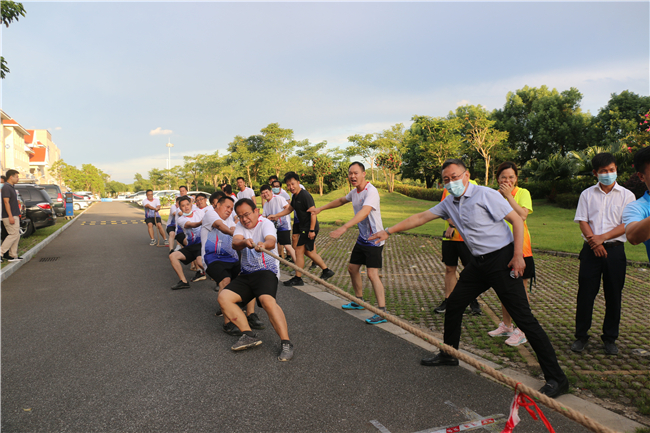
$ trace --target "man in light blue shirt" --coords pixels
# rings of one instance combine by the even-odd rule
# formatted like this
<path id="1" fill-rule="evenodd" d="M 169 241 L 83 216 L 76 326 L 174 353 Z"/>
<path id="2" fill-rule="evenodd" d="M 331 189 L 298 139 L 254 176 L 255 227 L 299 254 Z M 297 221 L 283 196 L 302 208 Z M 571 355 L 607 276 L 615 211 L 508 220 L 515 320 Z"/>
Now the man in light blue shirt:
<path id="1" fill-rule="evenodd" d="M 522 277 L 525 267 L 523 252 L 524 222 L 498 192 L 489 188 L 470 184 L 468 172 L 463 162 L 457 159 L 449 159 L 442 165 L 442 179 L 450 196 L 431 209 L 412 216 L 390 228 L 372 235 L 369 240 L 384 241 L 393 233 L 418 227 L 436 218 L 451 219 L 472 253 L 473 258 L 464 269 L 453 292 L 448 299 L 444 328 L 444 343 L 458 349 L 460 340 L 463 313 L 472 300 L 492 286 L 510 315 L 527 337 L 538 358 L 547 383 L 538 391 L 552 398 L 568 392 L 568 380 L 558 363 L 556 355 L 548 337 L 531 311 L 526 295 Z M 428 366 L 458 366 L 458 360 L 442 351 L 436 355 L 422 360 L 421 364 Z M 513 226 L 512 232 L 505 221 Z"/>
<path id="2" fill-rule="evenodd" d="M 645 244 L 649 260 L 650 262 L 650 194 L 647 190 L 644 195 L 637 200 L 627 205 L 623 213 L 623 223 L 625 227 L 625 234 L 627 239 L 632 245 Z M 636 169 L 640 180 L 646 184 L 649 191 L 650 189 L 650 147 L 645 147 L 636 152 L 634 159 L 634 166 Z"/>

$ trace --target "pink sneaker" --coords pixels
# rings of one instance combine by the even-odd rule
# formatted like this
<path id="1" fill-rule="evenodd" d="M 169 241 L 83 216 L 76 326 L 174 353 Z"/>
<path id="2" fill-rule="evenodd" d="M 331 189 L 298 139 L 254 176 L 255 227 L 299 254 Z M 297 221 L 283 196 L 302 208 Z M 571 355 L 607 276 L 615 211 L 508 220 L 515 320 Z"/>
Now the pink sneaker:
<path id="1" fill-rule="evenodd" d="M 512 335 L 513 331 L 513 327 L 508 327 L 502 322 L 501 321 L 497 329 L 492 331 L 488 331 L 488 335 L 492 337 L 509 337 Z"/>
<path id="2" fill-rule="evenodd" d="M 506 344 L 510 346 L 515 347 L 522 344 L 527 342 L 526 336 L 523 332 L 522 333 L 518 327 L 517 329 L 515 329 L 511 336 L 505 341 Z"/>

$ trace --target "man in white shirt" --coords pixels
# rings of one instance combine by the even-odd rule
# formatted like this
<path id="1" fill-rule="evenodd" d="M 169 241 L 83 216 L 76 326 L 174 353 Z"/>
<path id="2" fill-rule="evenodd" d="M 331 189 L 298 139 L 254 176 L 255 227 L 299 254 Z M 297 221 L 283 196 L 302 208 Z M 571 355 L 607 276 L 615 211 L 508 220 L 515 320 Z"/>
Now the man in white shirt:
<path id="1" fill-rule="evenodd" d="M 364 165 L 359 162 L 354 162 L 348 168 L 348 179 L 353 188 L 347 195 L 318 208 L 311 207 L 308 211 L 317 215 L 323 210 L 336 208 L 352 201 L 355 217 L 331 233 L 330 237 L 337 239 L 353 226 L 358 224 L 359 234 L 351 255 L 348 269 L 356 297 L 363 301 L 363 289 L 360 269 L 362 265 L 366 265 L 368 277 L 371 282 L 377 301 L 379 310 L 386 311 L 384 287 L 379 275 L 379 271 L 382 267 L 382 253 L 384 242 L 375 243 L 369 240 L 370 236 L 383 230 L 380 207 L 380 198 L 377 189 L 370 183 L 366 181 L 366 174 Z M 377 314 L 365 320 L 369 324 L 385 323 L 386 320 Z M 355 302 L 351 302 L 342 306 L 343 309 L 349 309 L 362 310 L 362 306 Z"/>
<path id="2" fill-rule="evenodd" d="M 200 236 L 203 214 L 205 213 L 201 210 L 193 210 L 190 198 L 185 196 L 180 199 L 179 204 L 182 214 L 177 220 L 177 227 L 184 231 L 186 245 L 178 251 L 171 253 L 169 257 L 172 267 L 180 278 L 179 282 L 170 289 L 175 290 L 188 289 L 190 286 L 185 277 L 181 264 L 182 263 L 187 265 L 195 261 L 198 266 L 198 270 L 191 282 L 196 282 L 206 279 L 201 258 L 201 241 Z"/>
<path id="3" fill-rule="evenodd" d="M 159 212 L 161 205 L 159 199 L 153 197 L 153 191 L 149 189 L 146 192 L 146 198 L 141 202 L 145 211 L 145 222 L 148 228 L 148 232 L 151 240 L 149 245 L 155 245 L 156 243 L 154 236 L 154 224 L 155 224 L 164 240 L 166 246 L 169 243 L 166 236 L 166 232 L 163 228 L 161 218 Z"/>
<path id="4" fill-rule="evenodd" d="M 175 203 L 170 206 L 170 210 L 169 215 L 167 222 L 166 232 L 168 236 L 169 245 L 170 253 L 174 250 L 174 243 L 176 235 L 176 220 L 178 217 L 179 208 L 178 210 L 178 203 L 180 199 L 180 196 L 175 198 Z"/>
<path id="5" fill-rule="evenodd" d="M 237 186 L 240 192 L 237 193 L 237 199 L 240 200 L 244 198 L 250 198 L 255 204 L 255 193 L 252 188 L 246 186 L 245 181 L 243 177 L 238 177 L 236 183 L 237 181 Z"/>
<path id="6" fill-rule="evenodd" d="M 278 195 L 273 195 L 270 185 L 262 185 L 260 192 L 262 198 L 265 202 L 263 205 L 263 214 L 267 217 L 286 209 L 289 205 L 287 201 L 282 197 Z M 290 216 L 286 215 L 273 222 L 277 231 L 277 242 L 279 247 L 281 246 L 285 248 L 294 262 L 296 261 L 295 251 L 291 245 L 291 233 Z"/>
<path id="7" fill-rule="evenodd" d="M 580 253 L 579 285 L 577 299 L 575 340 L 570 349 L 578 353 L 583 351 L 589 338 L 588 333 L 592 323 L 592 315 L 594 302 L 599 290 L 602 277 L 606 306 L 602 338 L 605 353 L 609 355 L 618 355 L 618 349 L 615 342 L 619 335 L 619 328 L 623 287 L 625 282 L 626 268 L 627 263 L 624 246 L 626 239 L 622 215 L 625 207 L 635 200 L 634 194 L 616 183 L 617 169 L 615 157 L 610 153 L 599 153 L 592 158 L 593 175 L 598 178 L 598 183 L 582 192 L 578 204 L 574 221 L 578 222 L 585 242 Z"/>
<path id="8" fill-rule="evenodd" d="M 243 334 L 231 349 L 237 351 L 257 346 L 262 342 L 252 330 L 244 318 L 240 305 L 246 304 L 257 297 L 257 304 L 266 311 L 273 326 L 281 341 L 281 349 L 278 359 L 282 361 L 288 361 L 293 358 L 294 349 L 288 334 L 288 327 L 284 313 L 276 301 L 276 294 L 278 285 L 279 261 L 262 252 L 261 247 L 277 255 L 276 240 L 276 231 L 272 222 L 261 216 L 254 202 L 247 198 L 238 200 L 235 206 L 235 211 L 241 220 L 235 228 L 232 245 L 235 250 L 242 252 L 241 261 L 241 274 L 221 292 L 218 299 L 225 316 L 237 326 Z"/>

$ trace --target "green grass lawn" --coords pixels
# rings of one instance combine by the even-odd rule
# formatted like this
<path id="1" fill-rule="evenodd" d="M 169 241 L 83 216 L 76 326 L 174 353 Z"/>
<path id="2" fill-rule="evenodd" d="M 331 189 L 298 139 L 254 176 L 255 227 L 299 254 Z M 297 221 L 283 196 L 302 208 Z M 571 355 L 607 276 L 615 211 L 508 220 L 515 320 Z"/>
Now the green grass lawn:
<path id="1" fill-rule="evenodd" d="M 583 243 L 578 225 L 573 221 L 575 210 L 560 208 L 548 203 L 544 200 L 533 200 L 533 212 L 527 220 L 533 244 L 533 248 L 547 250 L 579 253 Z M 398 193 L 390 193 L 380 189 L 382 221 L 385 227 L 389 227 L 401 221 L 411 215 L 429 209 L 438 203 L 410 198 Z M 338 221 L 346 222 L 354 216 L 351 202 L 342 207 L 325 211 L 319 214 L 319 222 L 327 224 L 332 224 Z M 440 220 L 435 220 L 423 226 L 413 229 L 409 233 L 441 236 L 444 229 L 444 222 Z M 636 246 L 626 243 L 625 247 L 628 260 L 647 262 L 648 258 L 645 247 L 641 245 Z M 316 206 L 320 206 L 347 194 L 344 190 L 338 190 L 322 196 L 314 195 Z"/>

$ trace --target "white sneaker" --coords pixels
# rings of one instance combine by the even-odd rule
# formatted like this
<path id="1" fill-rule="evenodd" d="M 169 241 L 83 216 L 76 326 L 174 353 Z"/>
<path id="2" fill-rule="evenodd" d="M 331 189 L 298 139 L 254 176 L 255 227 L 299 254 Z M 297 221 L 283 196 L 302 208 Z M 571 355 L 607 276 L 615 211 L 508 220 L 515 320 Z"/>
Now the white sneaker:
<path id="1" fill-rule="evenodd" d="M 511 324 L 511 327 L 507 327 L 503 322 L 500 322 L 498 328 L 492 331 L 488 331 L 488 335 L 492 337 L 510 337 L 513 333 L 514 330 Z"/>
<path id="2" fill-rule="evenodd" d="M 150 240 L 150 245 L 152 246 L 157 244 L 157 242 L 153 239 Z"/>
<path id="3" fill-rule="evenodd" d="M 506 344 L 513 347 L 526 343 L 527 341 L 525 334 L 521 332 L 519 328 L 518 328 L 516 329 L 515 329 L 511 336 L 505 341 Z"/>

